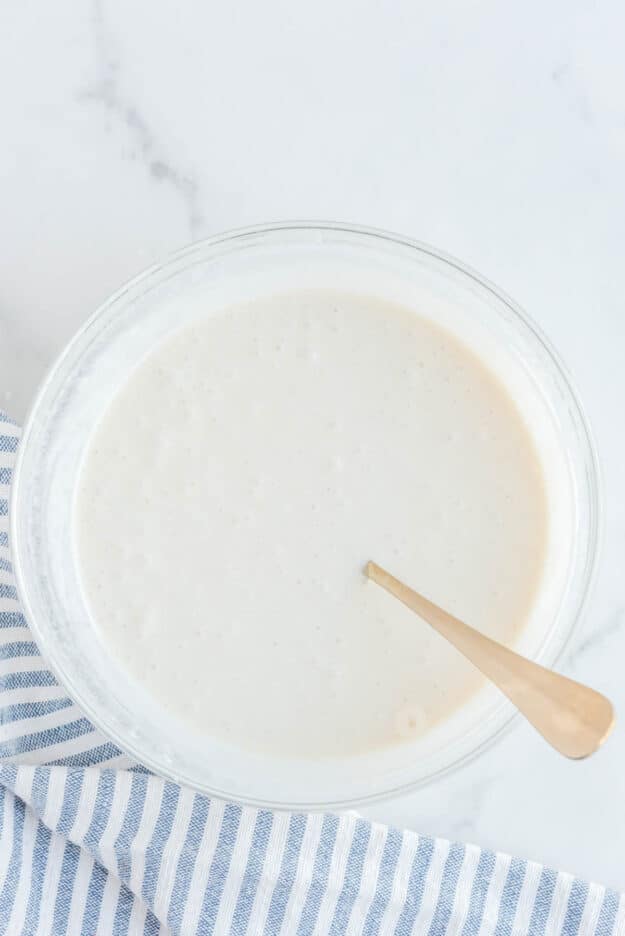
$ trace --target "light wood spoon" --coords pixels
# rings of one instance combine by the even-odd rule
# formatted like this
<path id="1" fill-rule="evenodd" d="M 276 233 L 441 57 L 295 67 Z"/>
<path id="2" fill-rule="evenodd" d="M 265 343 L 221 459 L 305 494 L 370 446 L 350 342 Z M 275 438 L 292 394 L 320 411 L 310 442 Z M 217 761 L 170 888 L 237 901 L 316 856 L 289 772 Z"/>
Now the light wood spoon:
<path id="1" fill-rule="evenodd" d="M 615 716 L 612 704 L 606 697 L 592 689 L 532 662 L 479 632 L 451 615 L 398 580 L 373 562 L 368 562 L 366 569 L 367 577 L 384 588 L 410 608 L 452 644 L 504 693 L 535 728 L 557 751 L 570 758 L 581 759 L 594 753 L 608 737 L 615 723 Z"/>

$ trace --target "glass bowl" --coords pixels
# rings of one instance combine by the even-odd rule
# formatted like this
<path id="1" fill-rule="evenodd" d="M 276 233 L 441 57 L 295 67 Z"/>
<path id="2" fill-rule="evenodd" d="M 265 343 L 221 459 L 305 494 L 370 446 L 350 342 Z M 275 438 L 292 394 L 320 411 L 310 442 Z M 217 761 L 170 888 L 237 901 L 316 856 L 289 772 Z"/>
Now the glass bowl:
<path id="1" fill-rule="evenodd" d="M 517 643 L 518 649 L 549 667 L 559 658 L 585 605 L 596 561 L 600 510 L 596 456 L 585 416 L 557 355 L 520 309 L 496 288 L 458 262 L 429 247 L 392 234 L 337 224 L 300 222 L 230 232 L 192 245 L 129 282 L 94 313 L 59 357 L 41 387 L 25 426 L 14 478 L 11 515 L 13 555 L 19 595 L 34 636 L 56 676 L 94 724 L 132 757 L 156 772 L 208 794 L 274 808 L 307 809 L 345 807 L 402 792 L 433 779 L 479 753 L 509 725 L 515 710 L 495 689 L 487 685 L 458 714 L 416 742 L 354 758 L 310 760 L 274 757 L 246 751 L 187 731 L 129 678 L 107 651 L 91 623 L 80 582 L 73 533 L 74 498 L 83 456 L 95 423 L 139 359 L 167 334 L 212 308 L 296 286 L 324 286 L 371 292 L 422 310 L 479 349 L 493 369 L 525 403 L 541 439 L 555 505 L 553 535 L 557 537 L 559 558 L 550 572 L 552 588 Z"/>

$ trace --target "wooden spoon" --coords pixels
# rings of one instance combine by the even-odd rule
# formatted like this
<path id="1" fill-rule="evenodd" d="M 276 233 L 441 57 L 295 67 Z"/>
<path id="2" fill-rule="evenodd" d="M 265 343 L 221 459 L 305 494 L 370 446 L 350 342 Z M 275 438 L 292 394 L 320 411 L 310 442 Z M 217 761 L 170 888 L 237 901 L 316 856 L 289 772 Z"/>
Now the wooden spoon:
<path id="1" fill-rule="evenodd" d="M 557 751 L 568 757 L 578 759 L 589 756 L 597 750 L 610 734 L 615 722 L 615 716 L 612 704 L 606 697 L 592 689 L 534 663 L 484 635 L 443 610 L 395 578 L 373 562 L 368 562 L 366 569 L 367 577 L 384 588 L 410 608 L 451 643 L 503 692 L 538 731 Z"/>

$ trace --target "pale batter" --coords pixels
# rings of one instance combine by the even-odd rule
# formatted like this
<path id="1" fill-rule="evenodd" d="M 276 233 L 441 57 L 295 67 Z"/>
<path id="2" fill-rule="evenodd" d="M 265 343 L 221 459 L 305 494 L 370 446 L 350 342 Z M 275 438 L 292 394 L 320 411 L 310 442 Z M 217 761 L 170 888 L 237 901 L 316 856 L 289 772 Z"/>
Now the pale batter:
<path id="1" fill-rule="evenodd" d="M 101 638 L 123 665 L 163 706 L 197 730 L 247 748 L 307 756 L 354 754 L 414 738 L 461 706 L 482 683 L 476 671 L 419 619 L 363 576 L 364 563 L 371 558 L 450 611 L 497 639 L 510 643 L 528 618 L 544 565 L 548 511 L 542 470 L 530 435 L 513 399 L 482 362 L 453 336 L 408 309 L 371 297 L 304 289 L 233 307 L 173 334 L 138 365 L 97 426 L 84 463 L 76 506 L 77 549 L 86 595 Z"/>

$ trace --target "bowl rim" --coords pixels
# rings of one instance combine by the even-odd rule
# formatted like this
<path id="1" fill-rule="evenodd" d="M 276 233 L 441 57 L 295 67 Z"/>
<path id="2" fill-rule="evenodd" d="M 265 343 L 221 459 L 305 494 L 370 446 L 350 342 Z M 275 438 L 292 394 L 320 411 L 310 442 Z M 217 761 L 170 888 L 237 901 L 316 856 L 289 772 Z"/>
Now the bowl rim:
<path id="1" fill-rule="evenodd" d="M 100 303 L 75 332 L 48 368 L 36 391 L 25 418 L 13 472 L 10 496 L 9 541 L 18 598 L 28 625 L 47 665 L 56 678 L 97 729 L 109 737 L 105 718 L 85 705 L 58 668 L 49 644 L 32 611 L 28 585 L 21 559 L 17 517 L 19 509 L 23 463 L 38 412 L 56 373 L 86 333 L 110 307 L 154 276 L 201 251 L 256 235 L 308 231 L 329 232 L 368 237 L 414 250 L 451 267 L 489 292 L 519 320 L 546 352 L 564 385 L 572 403 L 586 450 L 586 481 L 591 492 L 587 533 L 588 543 L 586 563 L 580 575 L 582 583 L 576 609 L 566 634 L 553 658 L 553 666 L 561 661 L 577 631 L 586 610 L 596 580 L 604 528 L 604 496 L 601 467 L 591 426 L 573 380 L 559 353 L 534 320 L 505 292 L 487 278 L 454 256 L 419 240 L 383 229 L 357 224 L 319 220 L 285 220 L 231 229 L 194 241 L 170 253 L 161 261 L 152 264 L 127 281 Z M 508 700 L 503 699 L 501 723 L 473 748 L 428 774 L 392 788 L 353 798 L 296 804 L 272 802 L 252 797 L 236 795 L 235 800 L 246 805 L 282 810 L 313 811 L 350 808 L 379 802 L 412 792 L 468 765 L 505 736 L 519 720 L 519 713 Z M 131 741 L 112 737 L 113 743 L 134 760 L 158 774 L 179 783 L 191 783 L 135 749 Z M 223 790 L 198 787 L 206 795 L 233 800 L 233 794 Z"/>

